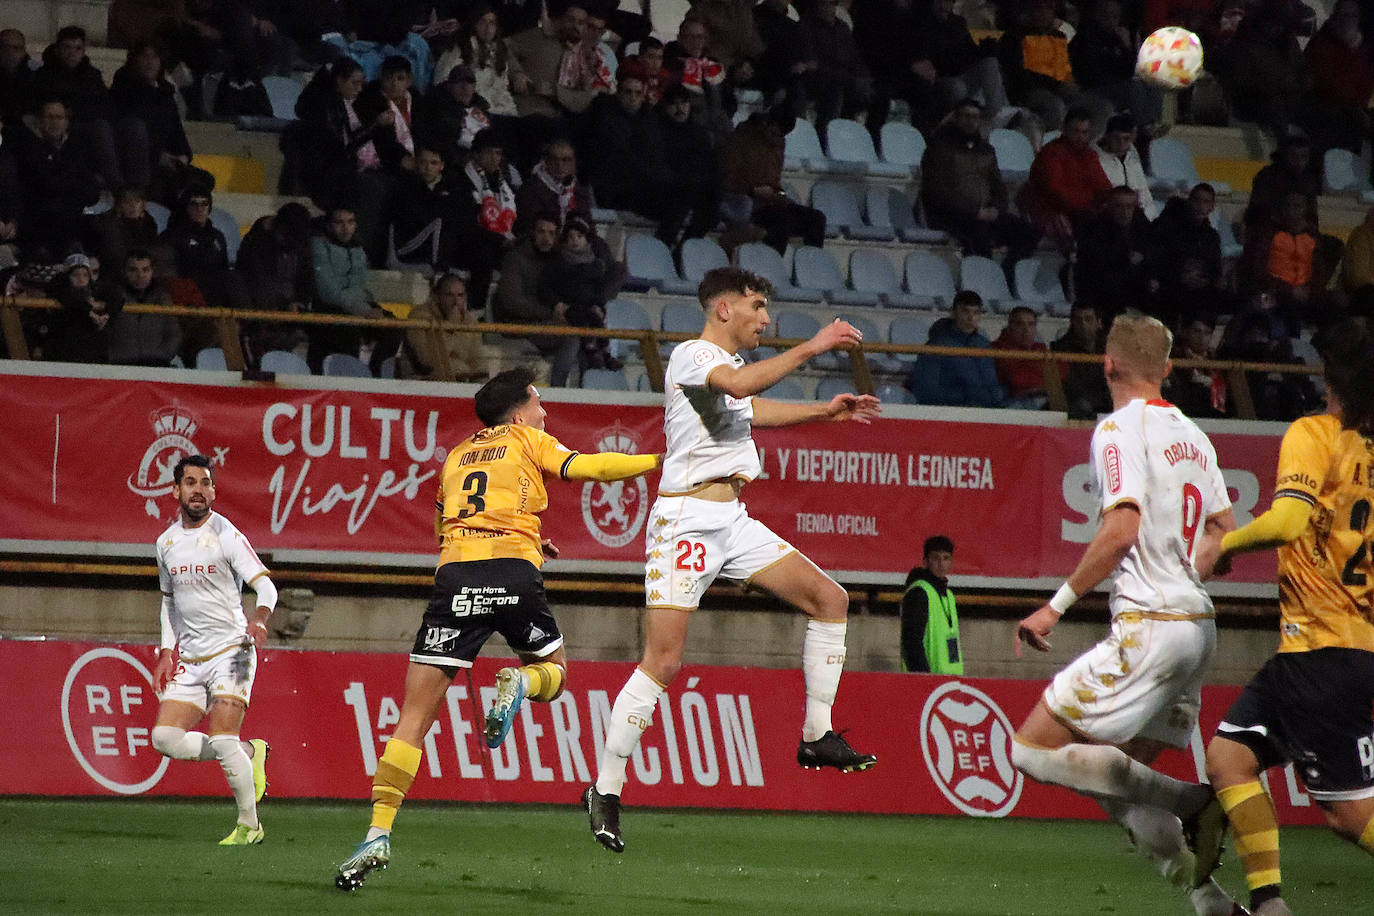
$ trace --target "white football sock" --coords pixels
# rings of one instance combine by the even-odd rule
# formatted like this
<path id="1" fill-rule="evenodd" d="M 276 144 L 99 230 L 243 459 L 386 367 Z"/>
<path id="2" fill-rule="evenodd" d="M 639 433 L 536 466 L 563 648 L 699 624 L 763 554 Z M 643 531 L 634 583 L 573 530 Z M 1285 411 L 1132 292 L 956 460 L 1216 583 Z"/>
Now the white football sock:
<path id="1" fill-rule="evenodd" d="M 1190 815 L 1204 805 L 1212 792 L 1208 787 L 1168 777 L 1133 759 L 1116 747 L 1101 745 L 1072 744 L 1056 749 L 1035 748 L 1014 740 L 1012 747 L 1012 762 L 1020 770 L 1037 781 L 1061 786 L 1092 796 L 1163 809 L 1179 816 Z"/>
<path id="2" fill-rule="evenodd" d="M 836 695 L 845 657 L 846 622 L 819 621 L 814 619 L 808 621 L 802 654 L 802 666 L 806 692 L 805 717 L 802 732 L 802 741 L 815 741 L 833 729 L 831 711 Z"/>
<path id="3" fill-rule="evenodd" d="M 1193 864 L 1193 854 L 1187 850 L 1181 824 L 1177 817 L 1162 809 L 1129 804 L 1115 799 L 1099 798 L 1098 802 L 1114 820 L 1130 832 L 1138 847 L 1151 861 L 1165 879 L 1173 883 L 1182 883 L 1185 878 L 1184 869 L 1191 875 Z"/>
<path id="4" fill-rule="evenodd" d="M 258 827 L 252 763 L 237 735 L 212 735 L 207 741 L 222 767 L 228 783 L 233 793 L 238 811 L 238 822 L 251 827 Z"/>
<path id="5" fill-rule="evenodd" d="M 155 726 L 152 730 L 150 738 L 153 746 L 160 754 L 174 759 L 195 761 L 215 759 L 215 755 L 209 746 L 207 734 L 185 730 L 171 726 Z"/>
<path id="6" fill-rule="evenodd" d="M 605 750 L 599 763 L 596 790 L 599 794 L 620 796 L 626 779 L 627 764 L 645 729 L 651 723 L 657 700 L 663 689 L 653 678 L 637 667 L 614 701 L 607 727 Z"/>

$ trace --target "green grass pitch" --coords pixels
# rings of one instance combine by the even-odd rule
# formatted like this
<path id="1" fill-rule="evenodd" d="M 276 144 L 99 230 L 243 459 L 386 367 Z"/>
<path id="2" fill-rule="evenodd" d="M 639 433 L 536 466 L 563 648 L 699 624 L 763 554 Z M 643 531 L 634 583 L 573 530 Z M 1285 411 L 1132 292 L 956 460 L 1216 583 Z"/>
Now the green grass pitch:
<path id="1" fill-rule="evenodd" d="M 619 857 L 594 844 L 575 799 L 566 808 L 407 804 L 398 818 L 391 866 L 351 895 L 332 887 L 333 869 L 364 833 L 370 807 L 364 800 L 352 804 L 275 802 L 268 798 L 261 809 L 268 839 L 258 848 L 218 848 L 234 821 L 231 801 L 75 800 L 0 799 L 0 912 L 7 914 L 349 914 L 507 913 L 684 914 L 893 913 L 972 916 L 1003 914 L 1190 916 L 1192 908 L 1129 849 L 1121 829 L 1105 823 L 922 817 L 735 813 L 626 809 L 624 824 L 628 850 Z M 1374 913 L 1374 862 L 1321 828 L 1287 828 L 1282 835 L 1287 898 L 1298 916 Z M 1242 874 L 1230 856 L 1218 878 L 1233 894 L 1243 890 Z"/>

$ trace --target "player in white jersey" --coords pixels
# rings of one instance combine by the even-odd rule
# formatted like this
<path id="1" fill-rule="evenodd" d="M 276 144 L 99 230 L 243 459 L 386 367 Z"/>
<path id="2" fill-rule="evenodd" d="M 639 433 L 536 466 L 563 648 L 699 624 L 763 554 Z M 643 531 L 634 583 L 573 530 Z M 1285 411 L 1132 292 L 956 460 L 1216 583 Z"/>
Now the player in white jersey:
<path id="1" fill-rule="evenodd" d="M 1101 495 L 1101 525 L 1072 574 L 1050 601 L 1018 624 L 1017 641 L 1048 652 L 1048 635 L 1071 603 L 1115 572 L 1109 601 L 1112 619 L 1108 636 L 1057 674 L 1014 737 L 1011 761 L 1029 777 L 1090 795 L 1127 829 L 1168 879 L 1185 886 L 1198 913 L 1213 916 L 1242 912 L 1208 877 L 1215 866 L 1223 822 L 1209 787 L 1167 777 L 1148 766 L 1167 747 L 1187 747 L 1199 711 L 1201 682 L 1217 642 L 1213 606 L 1202 584 L 1216 563 L 1221 535 L 1236 527 L 1227 491 L 1211 442 L 1195 424 L 1161 397 L 1160 385 L 1169 372 L 1170 333 L 1159 321 L 1145 316 L 1123 315 L 1115 320 L 1107 339 L 1104 370 L 1116 410 L 1097 424 L 1092 441 L 1092 465 Z"/>
<path id="2" fill-rule="evenodd" d="M 843 665 L 848 593 L 793 547 L 750 516 L 738 497 L 743 486 L 761 472 L 751 429 L 826 420 L 867 422 L 879 412 L 876 397 L 841 393 L 826 403 L 792 404 L 756 397 L 810 359 L 835 348 L 858 346 L 862 334 L 841 320 L 822 328 L 811 340 L 771 358 L 746 365 L 739 352 L 757 347 L 769 320 L 766 307 L 773 288 L 765 279 L 732 267 L 708 271 L 697 291 L 706 317 L 702 335 L 673 349 L 665 377 L 665 434 L 667 445 L 658 497 L 650 514 L 646 534 L 646 635 L 643 659 L 614 701 L 596 783 L 583 794 L 594 838 L 614 852 L 624 850 L 618 815 L 627 762 L 652 716 L 658 698 L 680 669 L 689 618 L 712 581 L 719 575 L 768 590 L 809 616 L 802 656 L 807 708 L 797 760 L 805 767 L 831 766 L 846 772 L 873 767 L 876 757 L 854 751 L 831 726 L 831 710 Z"/>
<path id="3" fill-rule="evenodd" d="M 278 595 L 266 569 L 246 539 L 226 518 L 212 511 L 215 492 L 209 459 L 198 455 L 184 457 L 174 468 L 174 493 L 180 505 L 180 517 L 157 539 L 156 548 L 162 596 L 161 648 L 153 679 L 161 700 L 151 740 L 155 750 L 168 757 L 184 760 L 219 761 L 234 796 L 238 812 L 237 825 L 219 845 L 235 846 L 260 844 L 265 836 L 256 809 L 266 787 L 265 763 L 269 748 L 262 738 L 244 742 L 238 737 L 256 674 L 257 656 L 266 639 L 267 624 Z M 242 607 L 241 586 L 246 582 L 256 591 L 256 610 L 247 618 Z M 203 718 L 207 721 L 205 732 L 191 731 Z"/>

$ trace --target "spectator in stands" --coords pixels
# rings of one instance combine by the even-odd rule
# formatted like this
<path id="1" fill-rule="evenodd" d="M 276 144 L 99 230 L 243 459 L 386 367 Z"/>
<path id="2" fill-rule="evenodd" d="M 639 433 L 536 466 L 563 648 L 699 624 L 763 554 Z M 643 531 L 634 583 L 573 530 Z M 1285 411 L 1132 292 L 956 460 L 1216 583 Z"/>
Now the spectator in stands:
<path id="1" fill-rule="evenodd" d="M 1123 185 L 1110 192 L 1103 203 L 1100 214 L 1086 225 L 1077 242 L 1077 259 L 1074 269 L 1075 300 L 1093 305 L 1107 320 L 1128 309 L 1142 309 L 1148 304 L 1149 280 L 1147 260 L 1150 249 L 1150 224 L 1139 207 L 1135 192 Z"/>
<path id="2" fill-rule="evenodd" d="M 61 261 L 80 240 L 82 231 L 83 209 L 99 200 L 99 183 L 93 158 L 87 145 L 69 131 L 69 110 L 61 100 L 49 100 L 39 105 L 36 136 L 24 131 L 17 153 L 17 169 L 21 193 L 19 229 L 26 260 L 48 263 Z"/>
<path id="3" fill-rule="evenodd" d="M 646 103 L 652 107 L 658 105 L 666 88 L 674 81 L 672 75 L 664 65 L 664 44 L 653 36 L 641 40 L 637 54 L 626 56 L 625 60 L 634 62 L 642 73 L 645 81 Z"/>
<path id="4" fill-rule="evenodd" d="M 1116 114 L 1108 120 L 1105 132 L 1096 145 L 1099 163 L 1104 174 L 1113 187 L 1126 186 L 1136 192 L 1139 205 L 1147 210 L 1153 205 L 1153 198 L 1141 159 L 1136 147 L 1137 130 L 1135 121 L 1130 114 Z"/>
<path id="5" fill-rule="evenodd" d="M 0 269 L 7 269 L 15 265 L 18 259 L 21 194 L 16 163 L 14 158 L 7 149 L 0 147 Z"/>
<path id="6" fill-rule="evenodd" d="M 1188 416 L 1194 418 L 1220 418 L 1226 416 L 1228 388 L 1224 373 L 1218 369 L 1179 366 L 1175 361 L 1173 370 L 1163 384 L 1163 396 Z M 1172 359 L 1215 359 L 1215 353 L 1211 344 L 1216 324 L 1210 316 L 1199 314 L 1183 320 L 1174 341 Z"/>
<path id="7" fill-rule="evenodd" d="M 206 303 L 214 307 L 237 307 L 244 303 L 230 269 L 226 237 L 209 219 L 214 202 L 209 190 L 195 185 L 184 193 L 179 206 L 173 210 L 167 228 L 159 238 L 159 242 L 170 247 L 174 253 L 177 275 L 194 281 Z"/>
<path id="8" fill-rule="evenodd" d="M 356 239 L 357 227 L 356 210 L 345 204 L 337 204 L 327 211 L 324 234 L 313 237 L 310 247 L 315 296 L 314 311 L 366 318 L 383 318 L 387 316 L 368 287 L 366 257 Z M 368 361 L 375 375 L 382 360 L 396 353 L 402 335 L 390 329 L 362 329 L 355 327 L 326 326 L 311 329 L 311 369 L 318 372 L 324 356 L 336 352 L 358 355 L 368 351 Z"/>
<path id="9" fill-rule="evenodd" d="M 391 236 L 389 266 L 422 265 L 430 271 L 443 271 L 455 261 L 454 248 L 462 231 L 460 226 L 466 211 L 471 209 L 463 204 L 463 190 L 447 178 L 444 155 L 433 145 L 420 144 L 416 149 L 416 172 L 403 174 L 397 183 L 390 228 Z"/>
<path id="10" fill-rule="evenodd" d="M 1287 322 L 1290 336 L 1298 336 L 1304 322 L 1324 325 L 1338 318 L 1336 304 L 1326 292 L 1326 286 L 1340 259 L 1338 249 L 1334 252 L 1320 240 L 1309 218 L 1308 200 L 1300 192 L 1290 192 L 1285 199 L 1277 225 L 1270 229 L 1260 227 L 1247 236 L 1240 268 L 1242 288 L 1249 291 L 1269 290 L 1277 301 L 1277 313 Z M 1332 239 L 1336 247 L 1340 242 Z"/>
<path id="11" fill-rule="evenodd" d="M 722 199 L 721 212 L 734 234 L 751 225 L 764 230 L 766 242 L 781 253 L 785 252 L 788 238 L 801 235 L 805 245 L 823 247 L 826 225 L 825 216 L 820 211 L 791 200 L 782 192 L 781 181 L 786 135 L 794 126 L 795 118 L 785 106 L 779 105 L 766 112 L 756 112 L 735 128 L 722 152 Z"/>
<path id="12" fill-rule="evenodd" d="M 1162 110 L 1162 91 L 1135 77 L 1134 70 L 1139 43 L 1122 23 L 1122 0 L 1095 0 L 1089 8 L 1089 14 L 1083 18 L 1069 46 L 1069 56 L 1073 74 L 1079 86 L 1089 94 L 1106 100 L 1114 110 L 1130 113 L 1134 122 L 1143 126 L 1148 130 L 1158 124 Z M 1114 179 L 1114 184 L 1125 183 Z"/>
<path id="13" fill-rule="evenodd" d="M 108 339 L 108 361 L 113 364 L 146 366 L 167 368 L 179 353 L 182 343 L 182 331 L 179 323 L 174 316 L 157 314 L 137 314 L 124 310 L 110 319 Z M 123 283 L 122 296 L 126 303 L 171 305 L 171 295 L 155 280 L 151 253 L 143 249 L 131 249 L 123 261 Z"/>
<path id="14" fill-rule="evenodd" d="M 812 90 L 816 102 L 815 125 L 818 132 L 824 137 L 827 123 L 835 117 L 853 118 L 860 112 L 866 110 L 873 95 L 873 79 L 855 41 L 850 26 L 837 17 L 838 0 L 814 0 L 814 5 L 801 19 L 803 41 L 814 56 L 816 67 L 809 78 L 813 86 L 826 88 Z"/>
<path id="15" fill-rule="evenodd" d="M 651 154 L 667 180 L 665 189 L 670 199 L 683 202 L 689 207 L 680 236 L 667 243 L 671 246 L 679 245 L 682 238 L 700 238 L 718 224 L 721 194 L 719 162 L 708 131 L 692 119 L 692 94 L 684 86 L 676 85 L 667 90 L 654 116 L 651 132 Z"/>
<path id="16" fill-rule="evenodd" d="M 298 99 L 296 111 L 299 120 L 283 137 L 283 148 L 287 158 L 284 168 L 298 176 L 300 185 L 317 205 L 326 204 L 335 195 L 351 196 L 357 192 L 360 171 L 365 167 L 379 167 L 381 162 L 372 140 L 392 128 L 395 116 L 389 106 L 366 108 L 358 103 L 365 81 L 361 65 L 350 57 L 341 57 L 319 70 Z"/>
<path id="17" fill-rule="evenodd" d="M 1293 125 L 1305 122 L 1304 113 L 1308 75 L 1298 40 L 1294 8 L 1302 5 L 1271 0 L 1249 8 L 1240 23 L 1233 40 L 1222 54 L 1209 57 L 1209 69 L 1213 68 L 1224 90 L 1234 117 L 1240 120 L 1257 122 L 1275 137 L 1283 136 Z"/>
<path id="18" fill-rule="evenodd" d="M 43 53 L 43 65 L 34 73 L 34 94 L 38 100 L 60 99 L 68 106 L 72 133 L 81 137 L 89 148 L 98 173 L 108 189 L 123 185 L 123 175 L 113 129 L 114 108 L 100 70 L 93 66 L 86 54 L 86 32 L 78 26 L 68 26 L 59 30 L 55 42 Z"/>
<path id="19" fill-rule="evenodd" d="M 1227 323 L 1218 354 L 1221 359 L 1273 363 L 1295 363 L 1289 323 L 1280 312 L 1281 302 L 1274 285 L 1261 282 L 1253 291 L 1242 308 Z M 1272 378 L 1269 372 L 1247 372 L 1246 376 L 1257 418 L 1267 420 L 1291 420 L 1303 413 L 1308 406 L 1305 379 L 1298 375 L 1282 374 Z"/>
<path id="20" fill-rule="evenodd" d="M 479 5 L 470 12 L 470 28 L 453 50 L 462 54 L 454 63 L 466 63 L 474 74 L 476 94 L 487 102 L 489 114 L 500 118 L 513 118 L 519 116 L 514 94 L 529 92 L 530 83 L 501 28 L 497 14 L 491 8 Z M 451 61 L 447 53 L 435 70 L 439 73 L 451 73 L 451 66 L 445 71 L 445 62 Z"/>
<path id="21" fill-rule="evenodd" d="M 1027 359 L 999 359 L 994 361 L 997 377 L 1007 394 L 1006 406 L 1011 408 L 1038 410 L 1046 406 L 1048 399 L 1045 388 L 1043 364 Z M 1009 314 L 1006 327 L 991 345 L 994 349 L 1047 352 L 1048 346 L 1038 339 L 1038 318 L 1033 310 L 1025 306 L 1015 306 Z"/>
<path id="22" fill-rule="evenodd" d="M 522 92 L 512 87 L 517 109 L 522 117 L 533 115 L 556 118 L 564 111 L 578 113 L 585 111 L 598 93 L 588 88 L 577 88 L 570 79 L 565 86 L 562 70 L 565 55 L 579 45 L 587 26 L 586 0 L 571 0 L 560 10 L 551 7 L 547 25 L 531 27 L 511 37 L 511 48 L 520 67 L 529 79 L 528 87 Z"/>
<path id="23" fill-rule="evenodd" d="M 464 159 L 477 133 L 492 126 L 487 100 L 477 93 L 476 79 L 471 68 L 465 64 L 460 63 L 453 66 L 444 79 L 436 84 L 426 96 L 430 113 L 429 142 L 437 145 L 448 161 L 458 162 Z"/>
<path id="24" fill-rule="evenodd" d="M 1020 209 L 1040 230 L 1066 251 L 1071 247 L 1077 226 L 1090 219 L 1098 200 L 1112 188 L 1100 166 L 1097 153 L 1092 144 L 1092 113 L 1085 109 L 1075 108 L 1065 115 L 1062 135 L 1046 144 L 1035 157 L 1028 179 L 1019 193 Z"/>
<path id="25" fill-rule="evenodd" d="M 997 378 L 993 360 L 980 357 L 923 355 L 916 362 L 907 378 L 907 386 L 921 404 L 973 407 L 999 407 L 1004 405 L 1005 393 Z M 936 346 L 988 349 L 992 344 L 978 329 L 985 308 L 980 296 L 972 290 L 962 290 L 955 295 L 950 316 L 940 319 L 932 325 L 927 343 Z"/>
<path id="26" fill-rule="evenodd" d="M 311 220 L 309 211 L 301 203 L 289 202 L 280 207 L 275 213 L 259 217 L 244 237 L 238 252 L 237 269 L 244 280 L 251 307 L 258 310 L 299 312 L 309 310 L 311 285 Z"/>
<path id="27" fill-rule="evenodd" d="M 1008 93 L 1013 104 L 1028 108 L 1036 114 L 1046 129 L 1057 129 L 1064 124 L 1067 109 L 1073 107 L 1085 108 L 1094 127 L 1090 134 L 1099 131 L 1111 113 L 1111 104 L 1101 99 L 1085 95 L 1075 81 L 1070 59 L 1068 39 L 1056 20 L 1053 0 L 1033 0 L 1021 9 L 1016 23 L 1002 35 L 999 50 L 999 58 Z"/>
<path id="28" fill-rule="evenodd" d="M 464 208 L 460 213 L 459 225 L 454 241 L 454 265 L 469 271 L 468 291 L 471 301 L 480 306 L 485 304 L 492 273 L 515 238 L 514 228 L 518 214 L 516 193 L 508 177 L 502 141 L 494 128 L 488 128 L 474 138 L 471 156 L 456 183 Z"/>
<path id="29" fill-rule="evenodd" d="M 1148 253 L 1148 269 L 1156 290 L 1155 301 L 1149 312 L 1172 326 L 1184 327 L 1193 317 L 1215 321 L 1223 288 L 1220 236 L 1209 220 L 1217 199 L 1214 188 L 1205 182 L 1192 187 L 1187 198 L 1170 198 L 1160 216 L 1151 224 Z"/>
<path id="30" fill-rule="evenodd" d="M 1292 133 L 1281 136 L 1271 156 L 1271 164 L 1261 169 L 1254 177 L 1250 196 L 1244 216 L 1247 233 L 1266 225 L 1272 227 L 1278 224 L 1285 199 L 1292 193 L 1301 193 L 1308 201 L 1307 213 L 1310 223 L 1317 224 L 1317 198 L 1321 191 L 1320 177 L 1313 165 L 1311 143 L 1304 135 Z"/>
<path id="31" fill-rule="evenodd" d="M 466 283 L 462 275 L 446 272 L 435 275 L 431 283 L 431 292 L 428 301 L 413 308 L 406 318 L 417 326 L 408 330 L 397 364 L 397 378 L 425 378 L 459 381 L 475 381 L 487 377 L 480 335 L 455 330 L 433 331 L 431 325 L 435 322 L 474 325 L 478 323 L 478 315 L 469 310 Z M 446 356 L 448 373 L 441 371 Z"/>
<path id="32" fill-rule="evenodd" d="M 542 271 L 536 293 L 544 307 L 554 313 L 561 311 L 569 325 L 590 328 L 605 328 L 606 304 L 619 290 L 625 277 L 624 268 L 604 253 L 599 254 L 591 243 L 593 237 L 590 222 L 575 214 L 565 222 L 556 256 Z M 581 339 L 578 358 L 581 368 L 620 369 L 621 362 L 610 354 L 608 339 L 587 337 Z"/>
<path id="33" fill-rule="evenodd" d="M 795 116 L 804 117 L 808 106 L 813 100 L 820 104 L 828 104 L 835 93 L 833 88 L 820 85 L 813 79 L 818 63 L 799 21 L 790 16 L 791 0 L 764 0 L 753 8 L 754 21 L 763 46 L 757 60 L 757 78 L 766 100 L 785 99 Z"/>
<path id="34" fill-rule="evenodd" d="M 719 148 L 726 142 L 733 128 L 731 117 L 736 105 L 734 88 L 735 80 L 727 71 L 723 63 L 707 54 L 708 27 L 692 11 L 682 21 L 675 41 L 666 46 L 663 53 L 664 68 L 669 76 L 663 88 L 677 83 L 692 92 L 693 118 L 711 133 L 714 147 Z M 646 98 L 653 80 L 651 56 L 642 66 L 646 69 Z M 752 66 L 746 62 L 743 66 L 752 74 Z"/>
<path id="35" fill-rule="evenodd" d="M 1354 0 L 1338 0 L 1332 8 L 1330 17 L 1307 45 L 1305 56 L 1311 76 L 1312 103 L 1317 107 L 1308 120 L 1322 149 L 1337 146 L 1359 153 L 1364 142 L 1371 139 L 1371 121 L 1369 103 L 1374 90 L 1374 53 L 1361 28 L 1359 4 Z"/>
<path id="36" fill-rule="evenodd" d="M 158 233 L 156 222 L 146 209 L 146 193 L 141 187 L 127 186 L 116 191 L 111 208 L 89 219 L 83 245 L 86 251 L 99 257 L 103 264 L 124 264 L 127 253 L 134 249 L 147 249 L 155 243 Z"/>
<path id="37" fill-rule="evenodd" d="M 503 0 L 496 8 L 502 32 L 507 35 L 515 35 L 539 25 L 546 9 L 545 3 L 540 0 Z M 548 12 L 549 17 L 556 16 L 554 5 L 550 2 Z"/>
<path id="38" fill-rule="evenodd" d="M 362 170 L 359 177 L 357 203 L 358 238 L 371 264 L 386 264 L 386 231 L 388 215 L 394 204 L 395 185 L 400 176 L 414 171 L 417 138 L 427 136 L 429 113 L 423 96 L 411 91 L 413 80 L 411 62 L 405 57 L 393 54 L 383 61 L 380 78 L 363 89 L 357 103 L 363 123 L 389 113 L 389 122 L 383 122 L 359 151 Z"/>
<path id="39" fill-rule="evenodd" d="M 1007 190 L 999 168 L 994 147 L 983 137 L 984 109 L 975 99 L 967 98 L 958 104 L 949 118 L 933 133 L 922 159 L 921 201 L 928 226 L 951 233 L 966 253 L 988 257 L 996 246 L 1007 248 L 1002 264 L 1011 284 L 1016 261 L 1032 254 L 1039 240 L 1039 232 L 1024 219 L 1009 211 Z"/>
<path id="40" fill-rule="evenodd" d="M 551 214 L 540 214 L 533 219 L 530 234 L 506 254 L 501 266 L 500 277 L 493 300 L 493 316 L 498 323 L 540 324 L 558 326 L 568 326 L 566 306 L 560 308 L 558 303 L 546 304 L 538 295 L 541 277 L 556 257 L 560 233 L 557 218 Z M 551 385 L 565 387 L 578 353 L 578 338 L 571 336 L 531 338 L 531 343 L 547 358 L 552 360 Z"/>
<path id="41" fill-rule="evenodd" d="M 582 39 L 569 55 L 565 56 L 561 72 L 562 81 L 573 88 L 590 90 L 594 93 L 614 92 L 616 87 L 616 73 L 619 63 L 615 50 L 603 39 L 606 34 L 606 3 L 602 0 L 588 4 L 586 25 L 582 33 Z"/>
<path id="42" fill-rule="evenodd" d="M 1090 419 L 1113 409 L 1101 362 L 1073 362 L 1061 367 L 1061 372 L 1067 404 L 1067 415 L 1074 419 Z M 1064 334 L 1051 343 L 1050 350 L 1060 353 L 1104 354 L 1105 337 L 1100 316 L 1094 307 L 1081 299 L 1071 306 L 1069 325 Z"/>
<path id="43" fill-rule="evenodd" d="M 191 110 L 205 116 L 271 113 L 251 109 L 266 100 L 260 81 L 265 74 L 285 71 L 290 65 L 290 42 L 271 19 L 257 17 L 245 0 L 186 0 L 173 30 L 171 45 L 172 57 L 188 66 L 195 78 L 194 89 L 187 95 Z M 217 72 L 224 74 L 210 112 L 201 111 L 201 92 L 205 74 Z M 255 100 L 250 104 L 245 101 L 250 96 L 249 89 Z"/>
<path id="44" fill-rule="evenodd" d="M 707 31 L 704 56 L 719 62 L 733 79 L 741 83 L 750 81 L 756 69 L 756 64 L 765 52 L 766 41 L 757 23 L 757 8 L 752 0 L 698 0 L 692 6 L 689 16 L 703 24 Z"/>
<path id="45" fill-rule="evenodd" d="M 176 100 L 176 89 L 166 78 L 160 53 L 152 43 L 140 43 L 129 49 L 125 65 L 114 74 L 111 91 L 124 173 L 129 183 L 150 189 L 152 198 L 167 205 L 174 202 L 192 181 L 212 188 L 214 179 L 209 173 L 191 166 L 192 151 L 182 123 Z"/>
<path id="46" fill-rule="evenodd" d="M 548 143 L 541 159 L 532 169 L 529 179 L 522 184 L 517 194 L 517 234 L 524 234 L 535 214 L 557 214 L 560 229 L 569 216 L 575 214 L 590 217 L 593 203 L 589 189 L 578 180 L 576 155 L 572 143 L 564 138 Z"/>
<path id="47" fill-rule="evenodd" d="M 48 357 L 64 361 L 86 363 L 108 363 L 108 347 L 110 336 L 110 322 L 123 310 L 124 298 L 118 285 L 100 282 L 95 278 L 92 263 L 86 255 L 76 252 L 65 259 L 63 272 L 49 285 L 48 294 L 62 306 L 62 316 L 49 349 Z"/>
<path id="48" fill-rule="evenodd" d="M 1352 231 L 1346 242 L 1345 255 L 1342 261 L 1342 285 L 1349 299 L 1351 314 L 1374 318 L 1374 207 L 1367 211 L 1364 221 Z"/>
<path id="49" fill-rule="evenodd" d="M 21 124 L 22 117 L 36 107 L 37 96 L 35 90 L 34 71 L 38 65 L 28 55 L 25 34 L 17 28 L 0 29 L 0 121 L 6 129 Z"/>

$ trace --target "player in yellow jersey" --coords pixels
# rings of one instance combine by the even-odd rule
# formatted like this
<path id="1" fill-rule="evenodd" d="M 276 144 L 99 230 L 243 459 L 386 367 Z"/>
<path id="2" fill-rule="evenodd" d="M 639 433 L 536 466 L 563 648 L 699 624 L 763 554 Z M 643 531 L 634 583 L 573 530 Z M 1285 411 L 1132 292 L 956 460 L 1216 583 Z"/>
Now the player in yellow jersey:
<path id="1" fill-rule="evenodd" d="M 567 668 L 562 636 L 546 602 L 540 569 L 544 558 L 558 555 L 550 541 L 541 538 L 539 513 L 548 506 L 544 475 L 580 480 L 617 481 L 645 474 L 661 464 L 661 456 L 614 453 L 578 454 L 544 431 L 546 415 L 529 369 L 518 368 L 499 373 L 476 392 L 474 407 L 484 427 L 448 453 L 441 477 L 434 523 L 441 547 L 434 590 L 411 652 L 400 718 L 376 768 L 372 792 L 373 812 L 368 836 L 339 868 L 335 883 L 343 891 L 359 888 L 369 872 L 390 863 L 390 828 L 420 764 L 422 742 L 458 669 L 468 668 L 490 635 L 499 632 L 525 665 L 502 669 L 498 674 L 498 698 L 486 721 L 486 742 L 495 748 L 503 740 L 523 700 L 551 701 L 561 693 Z"/>
<path id="2" fill-rule="evenodd" d="M 1298 419 L 1285 434 L 1280 451 L 1275 495 L 1269 511 L 1222 539 L 1222 556 L 1277 546 L 1281 625 L 1278 654 L 1263 666 L 1225 716 L 1207 750 L 1207 773 L 1232 826 L 1236 850 L 1246 871 L 1254 916 L 1286 916 L 1291 913 L 1281 897 L 1278 825 L 1273 805 L 1259 778 L 1264 769 L 1291 762 L 1335 833 L 1374 854 L 1374 581 L 1370 552 L 1374 530 L 1369 513 L 1374 502 L 1374 342 L 1361 322 L 1339 325 L 1325 350 L 1328 414 Z"/>

